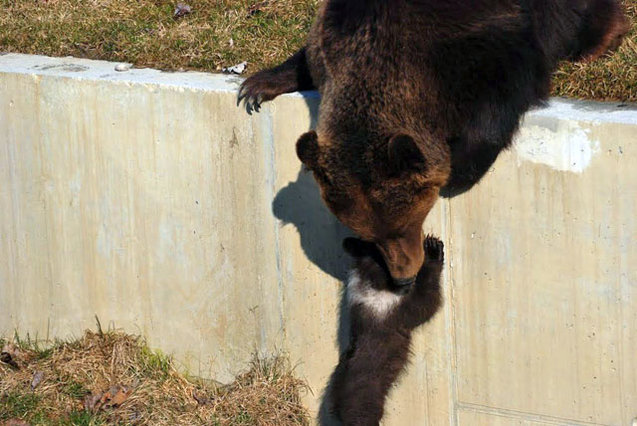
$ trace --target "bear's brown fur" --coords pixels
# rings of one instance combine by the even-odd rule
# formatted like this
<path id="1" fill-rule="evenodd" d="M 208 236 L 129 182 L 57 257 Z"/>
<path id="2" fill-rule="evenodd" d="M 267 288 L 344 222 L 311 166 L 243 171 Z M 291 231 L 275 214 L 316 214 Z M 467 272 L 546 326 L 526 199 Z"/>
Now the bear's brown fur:
<path id="1" fill-rule="evenodd" d="M 298 157 L 313 171 L 326 204 L 339 219 L 366 240 L 376 243 L 386 260 L 392 277 L 400 283 L 412 282 L 424 260 L 422 223 L 442 190 L 449 196 L 465 191 L 479 181 L 502 150 L 509 146 L 522 114 L 548 97 L 551 74 L 561 59 L 591 59 L 618 45 L 629 26 L 617 0 L 324 0 L 306 46 L 280 66 L 257 73 L 244 82 L 238 96 L 251 109 L 258 109 L 260 103 L 286 92 L 316 88 L 322 94 L 317 129 L 302 136 L 297 143 Z"/>

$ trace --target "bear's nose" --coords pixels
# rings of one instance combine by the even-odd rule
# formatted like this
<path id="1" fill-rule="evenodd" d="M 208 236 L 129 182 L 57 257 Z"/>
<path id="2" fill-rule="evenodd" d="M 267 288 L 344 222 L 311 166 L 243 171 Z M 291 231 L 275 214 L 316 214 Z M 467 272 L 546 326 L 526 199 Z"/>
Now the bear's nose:
<path id="1" fill-rule="evenodd" d="M 414 277 L 406 278 L 394 278 L 393 281 L 396 286 L 400 287 L 404 287 L 409 286 L 415 283 L 416 277 L 415 275 Z"/>

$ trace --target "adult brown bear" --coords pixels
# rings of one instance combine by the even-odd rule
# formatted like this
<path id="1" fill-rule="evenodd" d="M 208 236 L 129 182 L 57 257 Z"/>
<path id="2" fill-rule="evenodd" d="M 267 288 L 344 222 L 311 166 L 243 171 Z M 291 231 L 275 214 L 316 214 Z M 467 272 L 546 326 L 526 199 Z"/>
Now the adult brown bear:
<path id="1" fill-rule="evenodd" d="M 594 58 L 617 46 L 630 27 L 617 0 L 324 0 L 305 47 L 277 67 L 256 73 L 244 82 L 239 92 L 239 101 L 245 100 L 248 109 L 258 110 L 261 103 L 286 92 L 316 88 L 322 94 L 317 129 L 301 136 L 297 143 L 297 153 L 302 162 L 313 171 L 326 204 L 339 219 L 366 240 L 377 243 L 397 284 L 411 283 L 424 261 L 422 223 L 442 190 L 451 195 L 465 191 L 479 181 L 503 149 L 509 146 L 522 114 L 548 97 L 551 73 L 562 59 L 576 60 Z"/>

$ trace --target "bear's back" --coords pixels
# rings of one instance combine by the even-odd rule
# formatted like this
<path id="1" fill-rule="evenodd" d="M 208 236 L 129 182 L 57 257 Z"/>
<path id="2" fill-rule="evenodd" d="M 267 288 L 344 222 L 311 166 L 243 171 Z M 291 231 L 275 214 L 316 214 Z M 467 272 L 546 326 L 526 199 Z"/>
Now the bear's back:
<path id="1" fill-rule="evenodd" d="M 371 141 L 401 131 L 411 134 L 430 134 L 444 143 L 453 138 L 469 136 L 479 140 L 501 140 L 509 138 L 516 128 L 520 115 L 547 95 L 549 76 L 535 47 L 530 15 L 515 2 L 508 0 L 417 0 L 328 0 L 323 5 L 309 39 L 309 48 L 315 68 L 321 70 L 317 85 L 322 96 L 319 133 L 328 134 L 338 143 L 359 143 L 351 137 L 357 133 L 360 141 Z"/>

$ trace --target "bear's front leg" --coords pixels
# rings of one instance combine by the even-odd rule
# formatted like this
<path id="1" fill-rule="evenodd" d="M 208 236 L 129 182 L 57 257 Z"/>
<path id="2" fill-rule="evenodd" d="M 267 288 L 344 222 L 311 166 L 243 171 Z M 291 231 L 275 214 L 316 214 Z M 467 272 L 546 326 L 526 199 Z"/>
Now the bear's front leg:
<path id="1" fill-rule="evenodd" d="M 281 94 L 313 89 L 314 85 L 309 70 L 306 57 L 306 49 L 302 48 L 283 63 L 267 70 L 263 70 L 253 75 L 244 81 L 241 86 L 238 93 L 237 105 L 244 101 L 248 113 L 250 114 L 253 110 L 258 112 L 262 103 L 273 99 Z"/>

